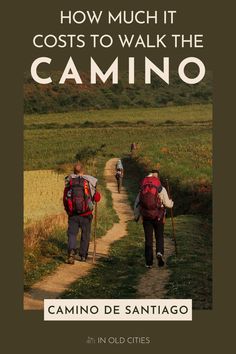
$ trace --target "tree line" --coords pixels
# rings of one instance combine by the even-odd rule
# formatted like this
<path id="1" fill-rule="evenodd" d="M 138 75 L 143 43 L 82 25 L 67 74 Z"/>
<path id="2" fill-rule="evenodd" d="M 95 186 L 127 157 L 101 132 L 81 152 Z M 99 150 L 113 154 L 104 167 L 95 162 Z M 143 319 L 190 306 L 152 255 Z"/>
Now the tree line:
<path id="1" fill-rule="evenodd" d="M 139 72 L 133 85 L 128 84 L 124 74 L 117 84 L 112 85 L 111 81 L 94 85 L 84 84 L 78 86 L 74 82 L 69 80 L 64 84 L 53 83 L 46 85 L 36 84 L 27 72 L 24 78 L 24 110 L 26 114 L 39 113 L 61 112 L 92 109 L 117 109 L 126 107 L 153 107 L 178 106 L 182 105 L 212 103 L 212 72 L 207 72 L 204 79 L 200 83 L 193 85 L 188 85 L 181 80 L 176 72 L 171 72 L 171 84 L 168 85 L 153 75 L 151 84 L 145 85 L 143 80 L 144 72 Z M 86 82 L 87 73 L 83 73 L 84 81 Z M 58 76 L 61 74 L 55 72 L 53 76 Z"/>

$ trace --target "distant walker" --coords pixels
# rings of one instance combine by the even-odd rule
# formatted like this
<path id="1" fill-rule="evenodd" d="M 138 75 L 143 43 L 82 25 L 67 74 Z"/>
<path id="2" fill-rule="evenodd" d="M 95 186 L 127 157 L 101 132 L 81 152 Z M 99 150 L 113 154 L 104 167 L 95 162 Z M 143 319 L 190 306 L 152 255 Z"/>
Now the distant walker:
<path id="1" fill-rule="evenodd" d="M 115 177 L 117 181 L 118 194 L 119 192 L 120 194 L 121 190 L 122 182 L 124 174 L 124 170 L 123 165 L 121 160 L 119 159 L 116 165 L 116 170 Z"/>

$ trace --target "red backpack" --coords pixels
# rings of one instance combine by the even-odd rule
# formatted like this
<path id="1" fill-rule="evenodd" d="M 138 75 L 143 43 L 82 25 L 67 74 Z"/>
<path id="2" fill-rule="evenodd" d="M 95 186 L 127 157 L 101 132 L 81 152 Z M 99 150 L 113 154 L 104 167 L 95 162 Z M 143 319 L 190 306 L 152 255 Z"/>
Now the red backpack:
<path id="1" fill-rule="evenodd" d="M 63 201 L 65 209 L 69 215 L 75 215 L 73 214 L 81 215 L 93 210 L 93 206 L 91 194 L 89 186 L 89 183 L 81 176 L 79 176 L 75 178 L 71 178 L 69 182 L 69 186 L 65 188 Z"/>
<path id="2" fill-rule="evenodd" d="M 151 219 L 155 220 L 155 219 L 159 220 L 163 219 L 165 211 L 165 209 L 162 204 L 159 195 L 159 193 L 162 189 L 161 183 L 159 179 L 155 177 L 145 177 L 141 182 L 139 198 L 140 213 L 144 218 Z"/>

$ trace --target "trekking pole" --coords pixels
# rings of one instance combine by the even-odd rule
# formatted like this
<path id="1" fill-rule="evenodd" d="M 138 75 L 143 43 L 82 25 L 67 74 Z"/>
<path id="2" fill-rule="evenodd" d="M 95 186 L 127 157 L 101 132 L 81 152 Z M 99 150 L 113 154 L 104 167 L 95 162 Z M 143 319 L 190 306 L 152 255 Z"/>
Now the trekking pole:
<path id="1" fill-rule="evenodd" d="M 177 254 L 177 244 L 175 230 L 174 217 L 173 212 L 173 208 L 174 207 L 170 208 L 171 214 L 172 230 L 175 247 L 175 251 L 177 257 L 178 252 Z M 167 190 L 169 198 L 171 198 L 169 184 L 168 179 L 166 179 L 167 186 Z"/>
<path id="2" fill-rule="evenodd" d="M 96 240 L 97 224 L 97 203 L 95 203 L 95 207 L 94 220 L 94 236 L 93 234 L 94 242 L 93 258 L 93 263 L 95 263 L 96 255 Z"/>

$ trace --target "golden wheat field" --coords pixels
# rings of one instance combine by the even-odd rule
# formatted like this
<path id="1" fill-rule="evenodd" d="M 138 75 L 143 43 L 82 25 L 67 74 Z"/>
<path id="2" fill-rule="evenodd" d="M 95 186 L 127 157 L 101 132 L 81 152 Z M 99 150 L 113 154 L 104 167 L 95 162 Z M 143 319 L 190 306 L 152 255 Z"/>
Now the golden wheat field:
<path id="1" fill-rule="evenodd" d="M 63 207 L 62 199 L 64 184 L 64 175 L 56 173 L 50 170 L 39 170 L 35 171 L 25 171 L 24 174 L 24 225 L 27 226 L 35 222 L 47 217 L 58 214 L 63 212 L 64 208 Z"/>

